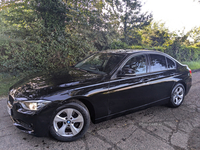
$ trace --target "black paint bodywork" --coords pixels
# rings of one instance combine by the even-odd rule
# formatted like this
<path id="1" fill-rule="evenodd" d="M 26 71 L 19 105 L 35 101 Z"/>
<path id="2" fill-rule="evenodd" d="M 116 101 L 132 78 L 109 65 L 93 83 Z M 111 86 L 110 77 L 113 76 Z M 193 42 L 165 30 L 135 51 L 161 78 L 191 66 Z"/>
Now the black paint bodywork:
<path id="1" fill-rule="evenodd" d="M 182 83 L 185 87 L 185 93 L 187 94 L 191 86 L 192 77 L 187 66 L 181 64 L 166 54 L 160 52 L 145 50 L 112 50 L 101 52 L 104 53 L 112 53 L 123 54 L 124 56 L 123 60 L 108 74 L 97 74 L 89 72 L 73 67 L 67 70 L 58 71 L 52 74 L 42 74 L 29 78 L 25 78 L 10 88 L 10 93 L 8 102 L 11 107 L 11 117 L 14 121 L 14 125 L 25 132 L 39 136 L 44 136 L 48 135 L 49 130 L 55 110 L 59 107 L 73 99 L 77 99 L 86 105 L 90 113 L 92 121 L 96 123 L 132 112 L 156 105 L 167 104 L 171 96 L 171 92 L 174 86 L 178 83 Z M 162 55 L 174 61 L 176 65 L 175 69 L 168 69 L 161 71 L 151 72 L 148 60 L 147 63 L 147 73 L 139 75 L 127 76 L 122 76 L 118 75 L 122 66 L 130 57 L 138 55 L 144 55 L 149 60 L 149 54 L 157 54 Z M 53 101 L 41 110 L 34 112 L 25 110 L 16 102 L 20 100 L 46 100 Z"/>

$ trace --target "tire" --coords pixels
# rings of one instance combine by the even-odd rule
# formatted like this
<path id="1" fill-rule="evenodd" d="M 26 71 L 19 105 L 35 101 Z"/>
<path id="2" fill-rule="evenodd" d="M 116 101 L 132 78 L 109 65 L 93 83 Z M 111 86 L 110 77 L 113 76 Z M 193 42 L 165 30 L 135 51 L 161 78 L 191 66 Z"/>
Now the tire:
<path id="1" fill-rule="evenodd" d="M 58 108 L 55 112 L 54 116 L 53 116 L 51 121 L 50 132 L 52 136 L 56 139 L 60 141 L 69 142 L 74 141 L 84 136 L 84 135 L 88 128 L 90 124 L 90 115 L 88 110 L 86 106 L 82 103 L 76 100 L 73 101 L 68 103 Z"/>
<path id="2" fill-rule="evenodd" d="M 175 85 L 171 93 L 171 96 L 169 104 L 171 108 L 172 107 L 175 108 L 180 106 L 182 103 L 184 99 L 185 93 L 185 89 L 183 85 L 179 83 Z"/>

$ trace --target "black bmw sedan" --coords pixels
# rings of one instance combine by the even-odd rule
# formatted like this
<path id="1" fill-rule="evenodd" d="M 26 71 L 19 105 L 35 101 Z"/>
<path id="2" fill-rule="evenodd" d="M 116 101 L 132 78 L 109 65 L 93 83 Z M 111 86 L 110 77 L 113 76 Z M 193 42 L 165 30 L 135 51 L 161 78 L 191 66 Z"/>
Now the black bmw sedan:
<path id="1" fill-rule="evenodd" d="M 52 73 L 35 75 L 30 78 L 26 78 L 20 81 L 11 87 L 9 93 L 9 99 L 7 102 L 7 109 L 15 126 L 24 132 L 38 136 L 46 136 L 50 134 L 59 141 L 73 141 L 82 137 L 88 129 L 90 122 L 96 123 L 143 109 L 151 106 L 167 104 L 172 107 L 176 107 L 180 106 L 191 87 L 192 78 L 190 69 L 165 53 L 147 50 L 109 50 L 93 54 L 77 64 L 73 67 Z"/>

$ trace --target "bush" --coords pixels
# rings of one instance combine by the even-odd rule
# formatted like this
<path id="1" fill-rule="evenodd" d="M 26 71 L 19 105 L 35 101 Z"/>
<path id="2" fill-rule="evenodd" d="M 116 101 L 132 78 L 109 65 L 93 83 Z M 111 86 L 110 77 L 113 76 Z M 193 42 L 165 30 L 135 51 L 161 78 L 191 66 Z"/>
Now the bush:
<path id="1" fill-rule="evenodd" d="M 137 45 L 133 45 L 128 47 L 131 49 L 145 49 L 145 47 L 143 46 Z"/>
<path id="2" fill-rule="evenodd" d="M 182 62 L 185 61 L 189 62 L 190 61 L 196 61 L 200 60 L 200 49 L 199 47 L 195 47 L 182 45 L 175 45 L 177 46 L 172 45 L 168 47 L 160 47 L 162 46 L 155 47 L 141 46 L 134 45 L 129 47 L 131 49 L 144 49 L 160 51 L 168 54 L 178 60 Z"/>
<path id="3" fill-rule="evenodd" d="M 199 61 L 194 61 L 186 62 L 186 61 L 181 63 L 186 64 L 190 67 L 189 68 L 193 70 L 200 69 L 200 59 Z"/>
<path id="4" fill-rule="evenodd" d="M 182 62 L 185 61 L 195 61 L 200 60 L 200 48 L 196 47 L 194 47 L 181 45 L 175 48 L 173 46 L 167 47 L 168 48 L 164 51 L 167 53 L 178 60 Z"/>
<path id="5" fill-rule="evenodd" d="M 94 51 L 96 50 L 93 46 L 88 44 L 87 41 L 84 40 L 79 36 L 74 35 L 73 38 L 68 37 L 70 38 L 64 40 L 63 43 L 52 39 L 51 42 L 45 43 L 45 39 L 41 39 L 41 43 L 26 41 L 19 41 L 7 40 L 3 42 L 0 42 L 0 72 L 7 72 L 14 73 L 16 74 L 21 72 L 26 73 L 32 73 L 42 71 L 49 71 L 53 70 L 57 68 L 64 68 L 74 64 L 78 61 L 86 56 L 90 51 Z"/>
<path id="6" fill-rule="evenodd" d="M 110 44 L 109 48 L 112 49 L 126 49 L 130 47 L 126 44 L 127 43 L 120 41 L 122 40 L 115 40 Z"/>

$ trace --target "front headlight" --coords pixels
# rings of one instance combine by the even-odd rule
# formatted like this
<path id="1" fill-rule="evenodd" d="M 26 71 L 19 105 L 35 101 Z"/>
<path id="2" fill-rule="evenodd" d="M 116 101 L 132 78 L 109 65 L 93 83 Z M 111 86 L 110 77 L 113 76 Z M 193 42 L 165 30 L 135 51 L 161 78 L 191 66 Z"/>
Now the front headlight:
<path id="1" fill-rule="evenodd" d="M 52 101 L 40 100 L 33 100 L 29 101 L 21 101 L 19 102 L 24 109 L 29 110 L 35 111 L 39 110 L 51 102 Z"/>

